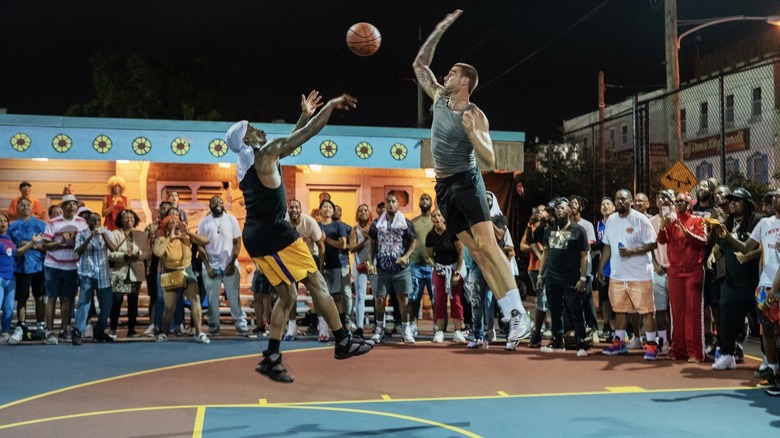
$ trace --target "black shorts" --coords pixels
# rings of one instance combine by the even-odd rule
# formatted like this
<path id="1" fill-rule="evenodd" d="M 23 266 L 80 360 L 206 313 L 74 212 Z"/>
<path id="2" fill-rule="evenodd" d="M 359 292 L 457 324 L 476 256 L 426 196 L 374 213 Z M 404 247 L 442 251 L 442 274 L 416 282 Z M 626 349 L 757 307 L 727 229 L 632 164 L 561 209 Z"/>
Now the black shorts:
<path id="1" fill-rule="evenodd" d="M 255 271 L 254 276 L 252 282 L 251 289 L 254 294 L 270 294 L 273 288 L 267 278 L 258 271 Z"/>
<path id="2" fill-rule="evenodd" d="M 486 189 L 479 169 L 474 168 L 467 171 L 455 174 L 445 178 L 437 178 L 435 188 L 437 206 L 445 219 L 448 233 L 454 235 L 467 230 L 478 223 L 491 220 L 486 198 Z"/>
<path id="3" fill-rule="evenodd" d="M 15 300 L 21 302 L 26 302 L 29 298 L 31 287 L 32 291 L 33 297 L 37 299 L 44 296 L 44 271 L 39 271 L 39 272 L 28 274 L 15 273 L 16 290 L 15 291 Z"/>

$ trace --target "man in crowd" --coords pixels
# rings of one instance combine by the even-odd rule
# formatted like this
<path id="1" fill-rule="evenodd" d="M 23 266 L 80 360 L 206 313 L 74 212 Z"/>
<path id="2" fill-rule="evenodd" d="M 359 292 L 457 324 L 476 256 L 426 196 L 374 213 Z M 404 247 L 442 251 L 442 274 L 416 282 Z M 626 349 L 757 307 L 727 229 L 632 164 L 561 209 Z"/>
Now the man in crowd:
<path id="1" fill-rule="evenodd" d="M 8 207 L 7 212 L 10 220 L 12 221 L 20 217 L 18 209 L 18 204 L 21 199 L 28 199 L 32 205 L 32 216 L 41 220 L 45 218 L 45 209 L 39 200 L 32 196 L 31 191 L 31 184 L 26 181 L 22 181 L 19 186 L 20 195 L 12 200 Z"/>
<path id="2" fill-rule="evenodd" d="M 419 314 L 422 299 L 423 291 L 426 290 L 433 304 L 432 276 L 433 268 L 431 261 L 427 256 L 424 243 L 427 235 L 433 228 L 433 224 L 431 219 L 432 199 L 430 195 L 426 194 L 421 194 L 418 204 L 421 214 L 411 220 L 418 242 L 422 243 L 415 246 L 410 258 L 410 267 L 412 279 L 412 292 L 409 297 L 409 319 L 412 326 L 413 335 L 417 337 L 418 331 L 416 322 Z M 438 330 L 434 327 L 434 334 Z"/>

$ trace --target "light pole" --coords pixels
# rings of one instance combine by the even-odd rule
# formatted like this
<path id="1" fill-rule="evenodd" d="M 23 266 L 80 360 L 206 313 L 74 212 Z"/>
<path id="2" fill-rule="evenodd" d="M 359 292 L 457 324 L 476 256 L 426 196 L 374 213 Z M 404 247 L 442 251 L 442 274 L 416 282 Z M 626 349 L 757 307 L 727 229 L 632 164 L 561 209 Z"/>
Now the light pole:
<path id="1" fill-rule="evenodd" d="M 699 24 L 694 27 L 680 34 L 677 40 L 677 49 L 679 50 L 682 39 L 694 32 L 707 27 L 723 23 L 737 21 L 764 21 L 769 24 L 777 26 L 780 26 L 780 16 L 770 16 L 760 17 L 739 15 L 737 16 L 731 16 L 714 18 L 697 20 L 688 20 L 680 22 L 680 25 L 690 25 Z"/>

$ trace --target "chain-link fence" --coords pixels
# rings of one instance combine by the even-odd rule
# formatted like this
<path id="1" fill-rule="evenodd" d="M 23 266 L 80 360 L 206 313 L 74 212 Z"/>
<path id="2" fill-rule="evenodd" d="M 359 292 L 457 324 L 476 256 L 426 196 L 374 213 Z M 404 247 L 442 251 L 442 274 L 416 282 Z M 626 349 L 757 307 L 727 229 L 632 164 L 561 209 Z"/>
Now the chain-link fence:
<path id="1" fill-rule="evenodd" d="M 775 159 L 780 128 L 778 105 L 780 98 L 780 58 L 773 58 L 699 79 L 672 93 L 657 91 L 605 108 L 603 120 L 597 111 L 566 122 L 564 126 L 564 142 L 557 145 L 538 145 L 534 184 L 551 198 L 558 195 L 581 194 L 596 202 L 603 196 L 612 196 L 620 188 L 651 194 L 662 188 L 670 188 L 676 191 L 690 191 L 700 179 L 713 178 L 720 184 L 747 187 L 756 198 L 777 185 L 780 174 L 780 161 Z"/>

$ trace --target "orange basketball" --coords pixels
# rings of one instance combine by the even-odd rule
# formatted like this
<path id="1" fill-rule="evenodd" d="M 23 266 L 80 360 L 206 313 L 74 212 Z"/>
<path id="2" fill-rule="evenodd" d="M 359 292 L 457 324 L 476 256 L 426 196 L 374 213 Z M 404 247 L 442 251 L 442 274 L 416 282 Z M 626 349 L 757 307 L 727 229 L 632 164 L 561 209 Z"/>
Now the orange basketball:
<path id="1" fill-rule="evenodd" d="M 364 22 L 360 22 L 353 25 L 348 29 L 346 37 L 346 42 L 349 48 L 356 54 L 364 57 L 373 55 L 379 48 L 381 44 L 381 35 L 376 27 L 369 23 Z"/>

